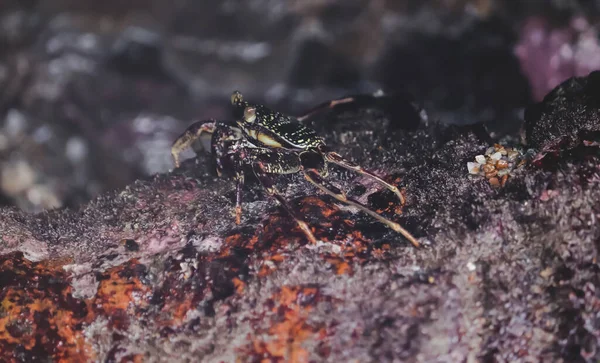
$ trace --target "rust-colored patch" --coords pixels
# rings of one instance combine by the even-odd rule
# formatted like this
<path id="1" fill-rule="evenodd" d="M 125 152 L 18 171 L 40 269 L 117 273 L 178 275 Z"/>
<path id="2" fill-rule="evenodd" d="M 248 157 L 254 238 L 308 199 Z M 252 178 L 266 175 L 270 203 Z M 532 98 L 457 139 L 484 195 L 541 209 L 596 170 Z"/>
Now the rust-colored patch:
<path id="1" fill-rule="evenodd" d="M 232 252 L 232 249 L 243 246 L 244 242 L 248 239 L 244 238 L 244 237 L 242 233 L 236 233 L 226 237 L 224 240 L 224 245 L 225 247 L 221 250 L 220 257 L 223 257 L 230 256 Z"/>
<path id="2" fill-rule="evenodd" d="M 334 268 L 336 274 L 339 275 L 346 274 L 351 275 L 353 272 L 352 266 L 344 259 L 342 257 L 331 255 L 327 255 L 323 257 L 326 261 L 328 263 Z"/>
<path id="3" fill-rule="evenodd" d="M 93 305 L 96 311 L 100 311 L 110 316 L 117 310 L 127 310 L 131 305 L 137 308 L 142 308 L 148 305 L 147 299 L 151 289 L 140 281 L 139 271 L 136 270 L 136 266 L 142 266 L 134 259 L 122 265 L 111 268 L 101 275 L 97 293 L 93 301 Z"/>
<path id="4" fill-rule="evenodd" d="M 88 361 L 93 360 L 95 354 L 90 344 L 86 341 L 83 331 L 86 325 L 92 322 L 99 316 L 107 316 L 113 327 L 126 330 L 129 318 L 139 316 L 147 305 L 150 288 L 140 282 L 146 268 L 134 259 L 97 276 L 99 283 L 96 295 L 88 300 L 81 300 L 73 298 L 69 275 L 63 269 L 61 264 L 69 260 L 34 262 L 26 260 L 21 253 L 0 256 L 0 273 L 3 279 L 3 285 L 0 291 L 0 360 L 20 360 L 33 361 L 50 359 L 57 362 Z"/>
<path id="5" fill-rule="evenodd" d="M 179 326 L 184 323 L 187 314 L 190 310 L 194 309 L 194 305 L 191 297 L 181 300 L 171 300 L 163 307 L 162 311 L 166 317 L 158 320 L 159 325 L 165 326 L 169 326 L 174 327 Z"/>
<path id="6" fill-rule="evenodd" d="M 352 264 L 356 262 L 363 263 L 373 258 L 382 259 L 388 254 L 390 248 L 374 248 L 372 240 L 364 236 L 362 232 L 356 229 L 354 221 L 343 218 L 344 214 L 335 204 L 329 203 L 316 196 L 303 197 L 299 202 L 301 214 L 305 217 L 317 238 L 322 241 L 334 243 L 342 247 L 340 253 L 322 253 L 322 259 L 331 265 L 336 274 L 352 274 Z M 225 242 L 227 247 L 221 256 L 230 255 L 235 248 L 243 248 L 261 262 L 257 277 L 265 277 L 277 269 L 278 265 L 285 260 L 285 252 L 301 247 L 309 242 L 297 228 L 293 221 L 285 212 L 279 211 L 268 216 L 261 229 L 256 231 L 255 235 L 251 237 L 245 237 L 240 232 L 226 237 Z M 396 203 L 387 201 L 388 209 L 395 208 Z"/>
<path id="7" fill-rule="evenodd" d="M 353 274 L 353 264 L 356 263 L 362 264 L 374 259 L 384 259 L 389 255 L 390 247 L 387 243 L 379 247 L 374 246 L 372 241 L 364 236 L 359 230 L 353 230 L 342 239 L 348 242 L 341 245 L 342 249 L 339 254 L 327 253 L 322 254 L 323 259 L 329 263 L 337 274 Z"/>
<path id="8" fill-rule="evenodd" d="M 310 212 L 310 210 L 314 211 L 318 208 L 318 213 L 325 218 L 331 218 L 334 214 L 339 212 L 339 208 L 331 204 L 327 203 L 320 198 L 315 196 L 310 196 L 303 198 L 302 202 L 303 206 L 303 209 L 310 209 L 308 210 L 303 210 L 303 212 Z"/>
<path id="9" fill-rule="evenodd" d="M 270 266 L 266 264 L 262 264 L 257 274 L 259 277 L 263 278 L 267 276 L 272 273 L 275 269 Z"/>
<path id="10" fill-rule="evenodd" d="M 382 208 L 380 208 L 376 209 L 376 212 L 380 214 L 381 214 L 392 211 L 395 212 L 399 207 L 401 211 L 401 207 L 396 203 L 392 201 L 390 201 Z"/>
<path id="11" fill-rule="evenodd" d="M 246 287 L 246 286 L 245 282 L 240 279 L 236 277 L 232 279 L 234 285 L 237 293 L 241 295 L 244 291 Z"/>
<path id="12" fill-rule="evenodd" d="M 185 249 L 183 253 L 176 258 L 170 259 L 165 262 L 164 271 L 159 282 L 152 293 L 152 308 L 159 313 L 151 318 L 159 328 L 164 328 L 165 334 L 174 329 L 183 329 L 191 311 L 198 310 L 211 311 L 213 302 L 223 300 L 237 293 L 242 294 L 246 291 L 245 284 L 242 278 L 247 273 L 243 270 L 247 263 L 245 254 L 232 248 L 229 255 L 223 256 L 198 254 L 194 249 Z M 243 238 L 237 234 L 228 239 L 237 243 L 243 244 Z"/>
<path id="13" fill-rule="evenodd" d="M 270 274 L 277 269 L 278 264 L 279 264 L 285 260 L 285 256 L 281 254 L 277 254 L 270 256 L 266 256 L 262 259 L 263 261 L 258 273 L 258 277 L 265 277 Z"/>
<path id="14" fill-rule="evenodd" d="M 310 342 L 316 345 L 327 345 L 328 329 L 324 324 L 309 322 L 308 318 L 311 311 L 318 303 L 332 300 L 320 292 L 319 288 L 312 286 L 283 286 L 280 291 L 274 294 L 265 305 L 273 307 L 256 319 L 258 325 L 267 321 L 267 328 L 258 327 L 255 331 L 255 335 L 250 337 L 250 343 L 239 351 L 241 355 L 246 357 L 242 360 L 277 362 L 308 362 L 310 357 L 309 351 L 304 343 Z M 328 352 L 327 348 L 317 350 L 321 352 Z"/>
<path id="15" fill-rule="evenodd" d="M 244 246 L 251 249 L 254 248 L 259 240 L 258 235 L 254 235 L 246 242 L 244 242 Z"/>
<path id="16" fill-rule="evenodd" d="M 284 256 L 281 254 L 277 254 L 270 257 L 270 259 L 271 261 L 281 263 L 279 262 L 283 262 L 285 260 L 285 256 Z"/>
<path id="17" fill-rule="evenodd" d="M 223 247 L 215 254 L 199 253 L 193 248 L 184 248 L 177 255 L 164 259 L 160 276 L 147 274 L 147 267 L 134 259 L 103 271 L 98 263 L 92 272 L 98 284 L 95 296 L 85 300 L 72 298 L 69 275 L 61 268 L 68 260 L 33 263 L 24 259 L 22 254 L 13 254 L 0 257 L 0 272 L 6 281 L 0 296 L 0 360 L 14 360 L 17 356 L 28 360 L 79 361 L 93 360 L 95 353 L 83 334 L 84 327 L 100 319 L 108 319 L 108 329 L 118 336 L 130 328 L 130 324 L 136 320 L 164 336 L 189 328 L 195 319 L 188 321 L 188 317 L 195 317 L 194 311 L 200 310 L 208 314 L 214 313 L 212 303 L 234 296 L 247 294 L 249 281 L 263 278 L 274 271 L 297 249 L 309 243 L 298 227 L 285 211 L 280 208 L 268 216 L 256 230 L 242 229 L 224 238 Z M 286 286 L 273 295 L 264 306 L 259 306 L 250 343 L 241 352 L 254 360 L 263 360 L 301 362 L 309 360 L 309 354 L 318 354 L 325 359 L 330 351 L 327 340 L 329 326 L 310 320 L 311 312 L 317 304 L 332 301 L 315 286 Z M 297 200 L 293 205 L 303 214 L 317 239 L 336 245 L 331 248 L 324 247 L 321 257 L 337 275 L 352 274 L 355 264 L 385 258 L 390 245 L 374 246 L 372 241 L 356 229 L 355 222 L 325 197 L 310 196 Z M 115 338 L 111 351 L 126 354 L 130 340 Z M 129 252 L 140 250 L 140 245 L 134 240 L 120 240 L 120 244 Z M 127 361 L 141 361 L 143 356 L 125 355 Z M 256 265 L 261 266 L 257 273 L 251 268 Z M 384 198 L 378 201 L 384 205 L 389 202 Z"/>
<path id="18" fill-rule="evenodd" d="M 120 362 L 123 363 L 140 363 L 144 362 L 144 356 L 141 354 L 136 354 L 134 355 L 128 355 L 121 358 Z"/>
<path id="19" fill-rule="evenodd" d="M 0 256 L 0 273 L 2 277 L 2 288 L 0 292 L 0 360 L 13 361 L 23 360 L 30 361 L 45 360 L 49 357 L 58 362 L 88 361 L 94 358 L 91 348 L 86 342 L 80 326 L 86 319 L 88 308 L 85 302 L 73 298 L 71 288 L 68 283 L 65 272 L 55 262 L 32 262 L 25 259 L 20 252 Z"/>

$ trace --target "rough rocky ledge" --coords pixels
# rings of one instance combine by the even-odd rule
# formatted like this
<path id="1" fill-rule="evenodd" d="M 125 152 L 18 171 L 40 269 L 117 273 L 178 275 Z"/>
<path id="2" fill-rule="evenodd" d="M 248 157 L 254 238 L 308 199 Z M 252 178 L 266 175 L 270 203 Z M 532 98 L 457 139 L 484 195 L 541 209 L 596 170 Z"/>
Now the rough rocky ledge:
<path id="1" fill-rule="evenodd" d="M 598 76 L 568 80 L 527 113 L 526 138 L 539 152 L 530 162 L 515 169 L 503 187 L 494 187 L 486 178 L 469 174 L 467 164 L 494 144 L 482 126 L 442 126 L 416 110 L 378 105 L 364 109 L 337 109 L 311 123 L 337 151 L 369 167 L 404 190 L 408 204 L 401 209 L 389 191 L 376 191 L 367 180 L 336 169 L 330 176 L 353 195 L 407 227 L 425 246 L 419 250 L 369 217 L 316 192 L 301 177 L 279 177 L 285 194 L 306 217 L 320 243 L 310 246 L 280 207 L 268 207 L 267 197 L 254 182 L 246 188 L 243 224 L 236 226 L 233 219 L 234 183 L 216 177 L 209 157 L 201 153 L 174 172 L 139 181 L 118 192 L 102 196 L 77 210 L 62 210 L 33 215 L 4 207 L 0 213 L 0 361 L 200 361 L 331 361 L 483 362 L 588 361 L 600 359 L 600 273 L 597 256 L 600 239 L 600 183 L 597 135 L 599 127 Z M 520 147 L 516 136 L 502 141 L 503 145 Z"/>

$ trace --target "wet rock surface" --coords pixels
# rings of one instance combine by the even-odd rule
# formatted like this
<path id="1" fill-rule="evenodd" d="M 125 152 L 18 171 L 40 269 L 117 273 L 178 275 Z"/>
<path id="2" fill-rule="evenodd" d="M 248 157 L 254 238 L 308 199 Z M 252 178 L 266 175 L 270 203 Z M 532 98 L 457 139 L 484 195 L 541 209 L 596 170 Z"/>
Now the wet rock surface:
<path id="1" fill-rule="evenodd" d="M 402 209 L 389 191 L 376 191 L 370 182 L 345 171 L 333 171 L 331 178 L 374 209 L 404 224 L 425 246 L 417 250 L 404 239 L 368 217 L 315 192 L 300 176 L 279 177 L 280 187 L 313 228 L 319 243 L 311 246 L 283 210 L 268 205 L 266 194 L 254 182 L 247 185 L 243 223 L 236 227 L 233 214 L 235 185 L 215 176 L 208 155 L 186 160 L 178 170 L 134 183 L 120 191 L 98 198 L 81 208 L 32 215 L 4 208 L 0 219 L 2 234 L 2 330 L 0 349 L 5 359 L 29 360 L 51 358 L 121 361 L 152 357 L 183 361 L 283 360 L 288 361 L 378 361 L 549 360 L 581 361 L 597 356 L 598 242 L 599 156 L 595 148 L 584 157 L 561 157 L 552 171 L 530 163 L 513 174 L 502 189 L 491 186 L 484 177 L 469 177 L 467 162 L 491 146 L 480 126 L 448 126 L 422 118 L 417 128 L 406 129 L 380 107 L 367 112 L 359 110 L 333 111 L 310 122 L 336 150 L 369 167 L 404 189 L 408 202 Z"/>
<path id="2" fill-rule="evenodd" d="M 600 211 L 597 74 L 586 76 L 594 67 L 598 46 L 593 20 L 600 13 L 587 1 L 559 1 L 543 6 L 536 2 L 473 1 L 401 3 L 316 1 L 275 7 L 271 1 L 225 2 L 217 8 L 198 2 L 62 2 L 5 2 L 0 15 L 0 107 L 0 157 L 0 358 L 9 361 L 136 361 L 157 359 L 179 361 L 407 361 L 411 362 L 500 361 L 594 361 L 600 359 L 598 344 Z M 402 208 L 392 193 L 351 172 L 332 168 L 330 178 L 353 197 L 406 227 L 424 246 L 419 249 L 372 218 L 317 192 L 299 175 L 277 177 L 279 188 L 305 218 L 320 242 L 311 246 L 286 213 L 251 179 L 245 189 L 242 225 L 235 225 L 235 182 L 217 177 L 211 157 L 201 152 L 170 172 L 169 144 L 193 119 L 231 117 L 228 105 L 231 90 L 240 89 L 248 99 L 296 114 L 327 99 L 385 87 L 395 96 L 355 107 L 346 104 L 307 120 L 336 151 L 369 168 L 403 190 L 408 203 Z M 548 157 L 512 167 L 502 186 L 491 182 L 487 175 L 470 174 L 469 166 L 498 142 L 508 149 Z M 526 106 L 525 145 L 519 143 L 520 114 Z M 529 106 L 569 75 L 580 76 L 562 83 L 539 104 Z M 551 19 L 558 9 L 570 20 L 538 22 L 540 16 Z M 590 17 L 583 24 L 574 12 Z"/>
<path id="3" fill-rule="evenodd" d="M 600 72 L 596 71 L 585 77 L 576 77 L 568 79 L 551 92 L 539 103 L 528 108 L 525 114 L 525 127 L 527 143 L 532 147 L 546 151 L 562 149 L 572 149 L 586 142 L 590 143 L 597 139 L 600 134 Z"/>

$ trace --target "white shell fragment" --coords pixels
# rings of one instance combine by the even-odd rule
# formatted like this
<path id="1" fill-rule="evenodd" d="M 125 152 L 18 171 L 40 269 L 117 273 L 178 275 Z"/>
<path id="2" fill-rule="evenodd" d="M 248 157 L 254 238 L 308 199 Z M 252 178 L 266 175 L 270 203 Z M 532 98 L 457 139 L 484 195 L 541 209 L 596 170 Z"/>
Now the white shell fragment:
<path id="1" fill-rule="evenodd" d="M 474 174 L 475 175 L 479 174 L 480 170 L 480 164 L 473 162 L 468 162 L 467 165 L 468 170 L 470 174 Z"/>
<path id="2" fill-rule="evenodd" d="M 493 160 L 496 161 L 501 159 L 502 158 L 502 154 L 500 152 L 496 152 L 494 153 L 489 157 Z"/>
<path id="3" fill-rule="evenodd" d="M 480 164 L 484 164 L 486 163 L 486 159 L 484 155 L 479 155 L 475 156 L 475 158 L 476 162 Z"/>

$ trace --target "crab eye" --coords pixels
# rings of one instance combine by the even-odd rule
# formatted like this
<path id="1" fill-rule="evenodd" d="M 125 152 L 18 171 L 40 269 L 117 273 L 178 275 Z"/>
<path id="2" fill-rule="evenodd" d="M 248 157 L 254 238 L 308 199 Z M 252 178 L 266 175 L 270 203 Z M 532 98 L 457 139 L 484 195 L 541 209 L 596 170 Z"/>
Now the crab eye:
<path id="1" fill-rule="evenodd" d="M 242 94 L 238 91 L 234 91 L 231 96 L 231 101 L 232 105 L 238 105 L 242 103 L 243 102 L 243 98 Z"/>
<path id="2" fill-rule="evenodd" d="M 249 123 L 253 123 L 255 121 L 256 117 L 256 109 L 253 107 L 246 107 L 244 110 L 244 120 Z"/>

